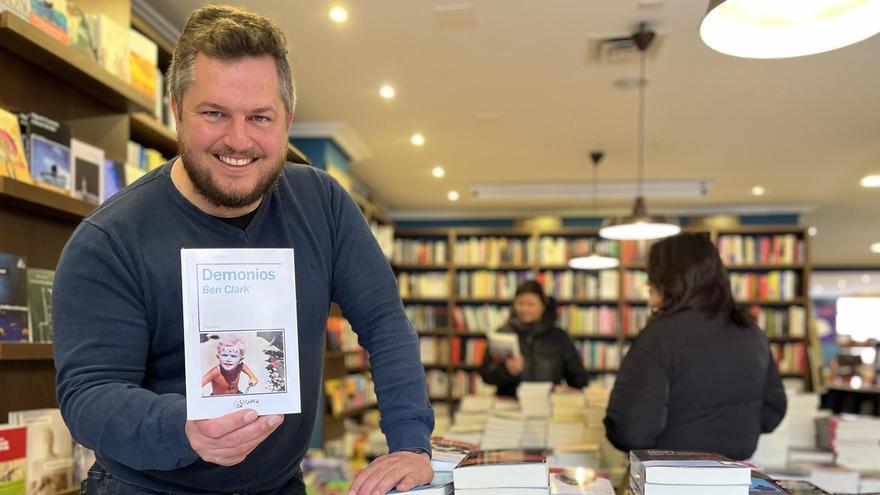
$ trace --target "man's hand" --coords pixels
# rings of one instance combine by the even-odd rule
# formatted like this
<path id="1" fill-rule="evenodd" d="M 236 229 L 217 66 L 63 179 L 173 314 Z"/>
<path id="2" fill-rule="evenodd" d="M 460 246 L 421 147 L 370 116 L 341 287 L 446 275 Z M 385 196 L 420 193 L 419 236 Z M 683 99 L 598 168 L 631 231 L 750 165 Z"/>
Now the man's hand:
<path id="1" fill-rule="evenodd" d="M 409 490 L 418 485 L 429 483 L 433 477 L 433 471 L 428 454 L 403 451 L 398 451 L 380 457 L 375 460 L 357 476 L 350 488 L 348 495 L 384 495 L 393 488 L 402 491 Z"/>
<path id="2" fill-rule="evenodd" d="M 235 412 L 216 418 L 204 420 L 187 420 L 185 427 L 185 431 L 191 446 L 204 461 L 224 466 L 231 466 L 241 462 L 284 421 L 284 415 L 274 415 L 258 417 L 256 411 L 249 409 Z"/>
<path id="3" fill-rule="evenodd" d="M 512 356 L 507 358 L 504 363 L 507 371 L 511 376 L 518 376 L 522 373 L 524 366 L 524 359 L 521 355 L 519 356 Z"/>

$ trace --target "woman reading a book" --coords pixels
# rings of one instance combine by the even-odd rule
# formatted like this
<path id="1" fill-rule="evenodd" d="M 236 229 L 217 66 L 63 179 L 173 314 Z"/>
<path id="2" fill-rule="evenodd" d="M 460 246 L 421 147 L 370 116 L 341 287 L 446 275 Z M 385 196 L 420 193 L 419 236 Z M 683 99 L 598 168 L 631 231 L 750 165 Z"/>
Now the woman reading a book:
<path id="1" fill-rule="evenodd" d="M 774 430 L 785 415 L 786 399 L 782 383 L 765 334 L 755 323 L 751 315 L 735 306 L 728 277 L 715 246 L 706 235 L 682 234 L 659 241 L 651 249 L 648 262 L 649 303 L 654 313 L 625 356 L 611 395 L 605 418 L 606 434 L 611 443 L 621 450 L 646 449 L 688 450 L 718 453 L 737 460 L 747 459 L 754 453 L 759 435 Z"/>
<path id="2" fill-rule="evenodd" d="M 545 294 L 540 283 L 533 280 L 522 282 L 517 288 L 511 316 L 505 325 L 489 336 L 489 342 L 480 372 L 482 378 L 486 383 L 497 387 L 496 395 L 515 397 L 518 384 L 523 381 L 548 381 L 559 385 L 564 379 L 569 387 L 582 388 L 587 384 L 589 377 L 569 335 L 563 330 L 555 326 L 557 314 L 555 300 Z M 507 341 L 514 345 L 503 345 Z"/>

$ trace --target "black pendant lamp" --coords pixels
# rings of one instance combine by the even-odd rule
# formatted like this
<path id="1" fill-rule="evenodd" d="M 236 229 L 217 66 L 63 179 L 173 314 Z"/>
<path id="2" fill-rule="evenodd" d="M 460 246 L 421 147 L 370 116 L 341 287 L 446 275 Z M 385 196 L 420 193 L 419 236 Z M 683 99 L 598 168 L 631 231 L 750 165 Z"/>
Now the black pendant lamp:
<path id="1" fill-rule="evenodd" d="M 572 269 L 589 270 L 598 270 L 614 268 L 619 265 L 619 261 L 617 257 L 604 256 L 596 253 L 594 241 L 591 253 L 587 256 L 580 256 L 569 259 L 568 264 Z M 604 152 L 600 151 L 594 151 L 589 154 L 593 163 L 592 198 L 592 214 L 595 218 L 598 196 L 598 167 L 600 162 L 604 156 Z"/>

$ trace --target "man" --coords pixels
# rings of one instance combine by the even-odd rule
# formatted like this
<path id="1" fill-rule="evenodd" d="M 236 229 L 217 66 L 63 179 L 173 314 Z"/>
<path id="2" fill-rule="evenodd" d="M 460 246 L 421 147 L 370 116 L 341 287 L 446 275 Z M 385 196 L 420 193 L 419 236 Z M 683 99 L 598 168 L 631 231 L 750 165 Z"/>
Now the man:
<path id="1" fill-rule="evenodd" d="M 210 6 L 193 12 L 176 47 L 168 81 L 177 124 L 180 156 L 141 179 L 90 214 L 75 231 L 62 254 L 55 280 L 55 353 L 59 404 L 75 439 L 96 451 L 97 461 L 86 484 L 87 493 L 305 493 L 298 466 L 311 437 L 319 397 L 325 323 L 331 299 L 339 303 L 370 353 L 382 421 L 391 453 L 374 461 L 353 483 L 351 495 L 367 495 L 411 488 L 431 480 L 428 438 L 433 427 L 433 415 L 428 402 L 416 336 L 405 317 L 392 274 L 357 207 L 336 181 L 314 168 L 284 163 L 288 128 L 294 116 L 293 83 L 283 33 L 267 18 L 234 8 Z M 294 248 L 297 300 L 290 310 L 297 310 L 302 414 L 259 416 L 251 409 L 208 420 L 186 421 L 181 293 L 180 248 Z"/>

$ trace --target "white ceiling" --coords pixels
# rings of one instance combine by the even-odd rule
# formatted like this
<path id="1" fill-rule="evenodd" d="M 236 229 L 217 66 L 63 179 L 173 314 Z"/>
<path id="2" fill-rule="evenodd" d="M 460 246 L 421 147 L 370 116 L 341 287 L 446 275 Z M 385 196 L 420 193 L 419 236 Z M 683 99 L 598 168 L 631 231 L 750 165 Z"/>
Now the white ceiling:
<path id="1" fill-rule="evenodd" d="M 880 36 L 830 53 L 785 60 L 743 60 L 716 53 L 702 43 L 697 32 L 707 1 L 666 1 L 654 8 L 642 8 L 633 0 L 473 0 L 474 26 L 445 30 L 432 11 L 438 6 L 464 4 L 467 0 L 353 0 L 337 2 L 349 8 L 349 22 L 334 25 L 327 16 L 333 2 L 321 0 L 238 0 L 238 4 L 274 18 L 287 33 L 298 90 L 297 122 L 347 122 L 370 151 L 371 158 L 350 165 L 350 171 L 395 213 L 458 215 L 532 215 L 536 213 L 590 213 L 585 200 L 481 201 L 468 196 L 470 182 L 582 182 L 586 188 L 591 175 L 588 151 L 599 148 L 607 153 L 600 169 L 600 181 L 635 180 L 637 91 L 615 88 L 615 80 L 637 76 L 637 62 L 599 64 L 586 60 L 590 38 L 629 35 L 640 21 L 648 21 L 663 38 L 655 57 L 648 62 L 646 177 L 650 180 L 710 180 L 713 184 L 704 199 L 649 199 L 649 210 L 674 213 L 706 211 L 804 212 L 804 225 L 819 226 L 813 257 L 820 263 L 880 265 L 867 245 L 880 239 L 880 190 L 861 190 L 857 179 L 870 172 L 880 173 L 880 100 L 875 96 L 880 83 Z M 147 2 L 181 28 L 192 10 L 206 2 L 192 0 L 151 0 Z M 631 207 L 628 198 L 601 199 L 599 212 L 620 213 Z M 383 82 L 395 85 L 398 97 L 389 103 L 377 96 Z M 408 142 L 411 133 L 423 132 L 428 144 L 417 149 Z M 433 179 L 429 170 L 438 163 L 447 169 L 446 179 Z M 454 204 L 445 199 L 448 189 L 460 190 L 463 199 Z M 768 191 L 762 199 L 751 196 L 754 184 Z M 848 229 L 850 214 L 859 220 Z"/>

